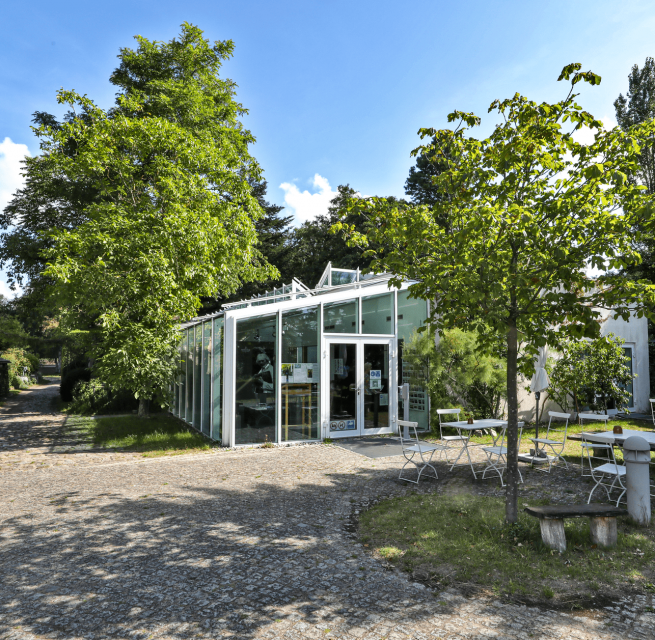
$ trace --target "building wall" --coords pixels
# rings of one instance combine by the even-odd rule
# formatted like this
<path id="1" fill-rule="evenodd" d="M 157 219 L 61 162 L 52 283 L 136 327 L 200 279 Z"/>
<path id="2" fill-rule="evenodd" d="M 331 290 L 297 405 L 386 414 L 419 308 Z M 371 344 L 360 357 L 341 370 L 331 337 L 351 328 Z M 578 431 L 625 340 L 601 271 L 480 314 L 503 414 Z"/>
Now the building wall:
<path id="1" fill-rule="evenodd" d="M 650 413 L 650 388 L 647 321 L 645 317 L 639 318 L 632 316 L 629 321 L 611 318 L 611 313 L 603 310 L 601 322 L 601 336 L 612 334 L 625 340 L 625 346 L 633 346 L 633 362 L 634 372 L 637 376 L 633 386 L 634 406 L 633 411 L 637 413 Z M 529 380 L 522 380 L 519 384 L 518 394 L 519 406 L 519 420 L 534 421 L 535 417 L 535 395 L 527 392 L 526 388 L 529 384 Z M 547 417 L 547 411 L 563 411 L 557 404 L 547 399 L 542 415 Z M 547 394 L 542 393 L 542 398 Z"/>

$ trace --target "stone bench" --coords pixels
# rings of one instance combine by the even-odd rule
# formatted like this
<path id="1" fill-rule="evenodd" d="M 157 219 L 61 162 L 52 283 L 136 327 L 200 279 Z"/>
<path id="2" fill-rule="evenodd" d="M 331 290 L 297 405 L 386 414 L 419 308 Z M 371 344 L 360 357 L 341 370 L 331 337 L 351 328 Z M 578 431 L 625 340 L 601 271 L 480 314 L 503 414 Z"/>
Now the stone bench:
<path id="1" fill-rule="evenodd" d="M 593 503 L 580 505 L 554 505 L 535 507 L 526 507 L 525 512 L 532 516 L 539 518 L 542 540 L 547 547 L 562 552 L 566 550 L 566 542 L 564 526 L 564 518 L 590 517 L 590 531 L 592 543 L 602 547 L 614 547 L 617 542 L 617 525 L 616 516 L 628 516 L 628 510 L 610 505 L 598 504 Z"/>

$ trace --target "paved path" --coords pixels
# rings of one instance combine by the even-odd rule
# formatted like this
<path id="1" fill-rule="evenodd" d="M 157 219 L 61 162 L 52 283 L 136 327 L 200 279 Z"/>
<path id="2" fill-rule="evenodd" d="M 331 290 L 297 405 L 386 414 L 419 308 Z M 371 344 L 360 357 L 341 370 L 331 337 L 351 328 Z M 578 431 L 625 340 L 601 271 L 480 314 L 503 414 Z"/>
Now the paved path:
<path id="1" fill-rule="evenodd" d="M 568 615 L 483 599 L 466 599 L 453 590 L 435 594 L 370 556 L 345 530 L 352 514 L 380 496 L 409 491 L 393 481 L 399 467 L 398 458 L 370 460 L 340 448 L 325 445 L 233 451 L 161 458 L 85 453 L 54 453 L 62 436 L 62 417 L 51 415 L 49 398 L 57 391 L 52 385 L 35 389 L 0 410 L 0 442 L 12 451 L 0 455 L 0 638 L 284 638 L 362 638 L 366 639 L 489 638 L 655 638 L 655 615 L 647 612 L 653 598 L 625 600 L 615 610 Z M 29 455 L 41 462 L 31 465 Z M 72 460 L 64 465 L 52 460 Z"/>

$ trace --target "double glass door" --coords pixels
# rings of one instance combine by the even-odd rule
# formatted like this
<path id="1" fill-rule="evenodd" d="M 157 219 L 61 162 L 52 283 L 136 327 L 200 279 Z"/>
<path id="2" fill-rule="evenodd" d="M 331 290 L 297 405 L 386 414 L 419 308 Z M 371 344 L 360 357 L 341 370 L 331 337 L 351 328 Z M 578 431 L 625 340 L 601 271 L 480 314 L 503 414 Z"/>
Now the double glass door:
<path id="1" fill-rule="evenodd" d="M 391 339 L 357 339 L 336 339 L 327 341 L 327 364 L 329 368 L 324 378 L 330 382 L 325 387 L 327 396 L 327 437 L 351 437 L 361 435 L 391 433 L 394 428 L 396 395 L 392 393 L 395 388 L 395 366 Z"/>

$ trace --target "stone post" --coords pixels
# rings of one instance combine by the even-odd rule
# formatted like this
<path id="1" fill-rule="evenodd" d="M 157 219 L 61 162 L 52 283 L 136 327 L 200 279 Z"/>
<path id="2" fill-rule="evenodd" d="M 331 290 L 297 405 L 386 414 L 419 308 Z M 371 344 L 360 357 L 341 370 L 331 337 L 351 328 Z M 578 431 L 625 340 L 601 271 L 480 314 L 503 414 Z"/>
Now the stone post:
<path id="1" fill-rule="evenodd" d="M 651 456 L 649 443 L 643 438 L 638 436 L 630 436 L 625 441 L 623 446 L 626 469 L 627 506 L 629 514 L 633 520 L 642 525 L 646 526 L 650 525 L 651 515 L 650 488 L 649 465 Z"/>

